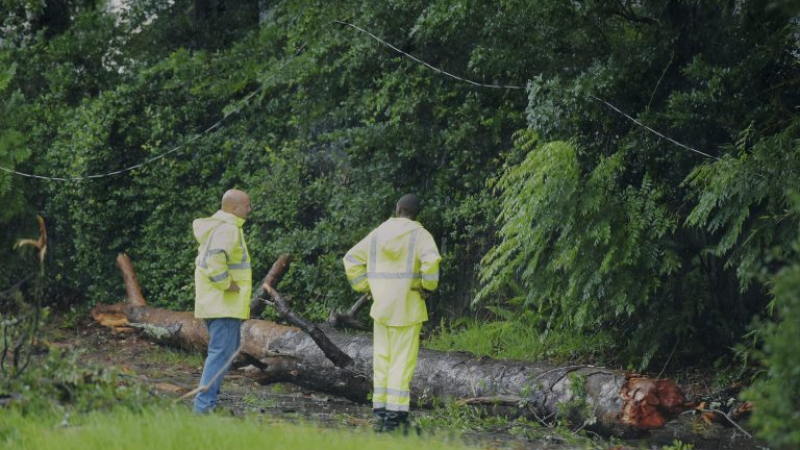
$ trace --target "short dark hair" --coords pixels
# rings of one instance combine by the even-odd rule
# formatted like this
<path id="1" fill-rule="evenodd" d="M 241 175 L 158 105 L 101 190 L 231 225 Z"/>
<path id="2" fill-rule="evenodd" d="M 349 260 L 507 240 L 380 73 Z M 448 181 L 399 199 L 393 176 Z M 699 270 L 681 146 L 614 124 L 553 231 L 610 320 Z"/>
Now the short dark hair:
<path id="1" fill-rule="evenodd" d="M 399 199 L 396 206 L 397 214 L 400 216 L 407 217 L 415 220 L 421 209 L 421 203 L 419 198 L 414 194 L 406 194 Z"/>

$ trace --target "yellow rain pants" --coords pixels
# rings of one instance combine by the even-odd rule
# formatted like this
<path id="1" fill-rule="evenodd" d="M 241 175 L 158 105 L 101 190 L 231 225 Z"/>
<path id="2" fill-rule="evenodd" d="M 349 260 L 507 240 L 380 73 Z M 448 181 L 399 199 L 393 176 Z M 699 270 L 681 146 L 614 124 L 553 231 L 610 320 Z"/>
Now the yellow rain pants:
<path id="1" fill-rule="evenodd" d="M 419 348 L 419 337 L 422 324 L 420 323 L 414 325 L 397 327 L 385 326 L 376 321 L 374 323 L 373 364 L 374 369 L 373 388 L 373 408 L 384 408 L 388 411 L 409 411 L 410 401 L 410 384 L 416 368 Z"/>

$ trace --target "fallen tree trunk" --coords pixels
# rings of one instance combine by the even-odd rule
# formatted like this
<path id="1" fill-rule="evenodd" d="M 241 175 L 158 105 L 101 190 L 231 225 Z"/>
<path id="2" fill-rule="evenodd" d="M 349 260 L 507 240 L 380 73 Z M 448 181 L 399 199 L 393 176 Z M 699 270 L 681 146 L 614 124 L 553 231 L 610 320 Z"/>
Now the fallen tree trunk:
<path id="1" fill-rule="evenodd" d="M 531 362 L 505 361 L 482 358 L 459 352 L 445 352 L 421 349 L 416 373 L 411 386 L 412 402 L 419 406 L 430 405 L 435 399 L 456 398 L 467 404 L 481 404 L 544 421 L 565 417 L 577 425 L 607 435 L 632 436 L 643 430 L 658 428 L 684 409 L 684 396 L 674 382 L 664 379 L 654 380 L 614 370 L 580 365 L 557 367 Z M 310 336 L 299 329 L 262 320 L 247 320 L 242 325 L 243 353 L 247 359 L 259 362 L 262 382 L 289 381 L 311 389 L 345 397 L 366 404 L 371 391 L 372 357 L 372 343 L 369 335 L 349 335 L 325 327 L 325 333 L 332 342 L 352 359 L 352 363 L 343 368 L 335 366 L 317 346 Z M 202 321 L 195 319 L 192 312 L 177 312 L 149 307 L 139 294 L 126 303 L 111 305 L 99 305 L 92 310 L 93 317 L 102 324 L 118 327 L 126 322 L 144 324 L 162 331 L 161 341 L 167 340 L 187 349 L 205 350 L 207 343 L 207 331 Z M 128 258 L 119 257 L 118 261 L 123 272 L 126 284 L 136 282 Z M 127 286 L 129 293 L 139 293 L 138 287 Z"/>

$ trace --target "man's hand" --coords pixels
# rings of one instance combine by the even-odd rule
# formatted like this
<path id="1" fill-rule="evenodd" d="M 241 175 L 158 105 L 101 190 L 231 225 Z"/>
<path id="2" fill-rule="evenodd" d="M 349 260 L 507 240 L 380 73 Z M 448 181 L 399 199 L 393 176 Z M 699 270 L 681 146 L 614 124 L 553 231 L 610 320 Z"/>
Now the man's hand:
<path id="1" fill-rule="evenodd" d="M 236 293 L 240 292 L 240 288 L 237 283 L 236 283 L 233 281 L 232 280 L 230 285 L 226 290 L 226 292 L 236 292 Z"/>

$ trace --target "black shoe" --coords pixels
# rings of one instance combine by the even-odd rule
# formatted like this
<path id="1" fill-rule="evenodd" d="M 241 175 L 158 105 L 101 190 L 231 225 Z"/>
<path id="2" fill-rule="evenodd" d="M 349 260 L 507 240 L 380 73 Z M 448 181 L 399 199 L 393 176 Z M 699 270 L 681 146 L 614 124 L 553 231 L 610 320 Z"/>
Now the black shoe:
<path id="1" fill-rule="evenodd" d="M 384 424 L 384 431 L 389 432 L 393 432 L 397 430 L 402 430 L 403 436 L 408 436 L 410 425 L 408 412 L 404 411 L 386 411 L 386 418 Z"/>
<path id="2" fill-rule="evenodd" d="M 373 425 L 373 431 L 378 432 L 382 432 L 386 431 L 386 424 L 387 412 L 385 408 L 377 408 L 373 410 L 375 419 L 375 423 Z"/>

